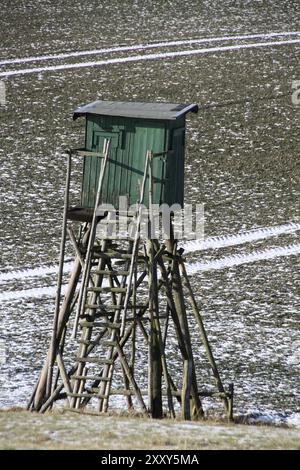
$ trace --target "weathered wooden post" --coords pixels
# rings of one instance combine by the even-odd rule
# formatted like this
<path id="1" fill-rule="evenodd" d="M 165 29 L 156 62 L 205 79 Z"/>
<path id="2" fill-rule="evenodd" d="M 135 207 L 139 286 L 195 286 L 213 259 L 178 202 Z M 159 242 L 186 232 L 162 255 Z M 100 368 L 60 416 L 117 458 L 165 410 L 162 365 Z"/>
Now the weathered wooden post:
<path id="1" fill-rule="evenodd" d="M 171 230 L 164 242 L 154 231 L 155 219 L 152 206 L 179 204 L 183 208 L 184 190 L 184 163 L 185 117 L 188 112 L 198 112 L 198 106 L 161 103 L 134 103 L 97 101 L 77 109 L 74 114 L 74 120 L 83 115 L 86 119 L 85 148 L 70 150 L 69 155 L 57 296 L 51 343 L 46 361 L 28 404 L 29 409 L 45 412 L 59 399 L 67 399 L 67 408 L 76 411 L 97 404 L 98 412 L 106 412 L 113 396 L 125 396 L 128 409 L 138 406 L 144 415 L 159 418 L 176 416 L 176 400 L 184 419 L 197 419 L 204 416 L 200 396 L 219 396 L 224 402 L 226 410 L 231 420 L 233 389 L 225 391 L 211 350 L 200 313 L 185 268 L 182 253 L 173 234 L 172 210 L 165 221 Z M 187 312 L 188 300 L 194 315 L 194 325 L 199 327 L 199 340 L 204 346 L 209 365 L 212 370 L 217 388 L 215 392 L 199 390 L 200 385 L 196 371 L 197 351 L 192 343 Z M 83 159 L 83 171 L 80 206 L 69 207 L 69 191 L 71 159 L 75 155 Z M 61 303 L 61 289 L 66 235 L 73 245 L 76 258 L 65 297 Z M 169 343 L 172 325 L 181 358 L 174 373 L 173 351 Z M 113 230 L 114 224 L 120 224 L 125 212 L 129 221 L 119 234 Z M 142 228 L 145 212 L 147 220 L 147 233 L 143 237 Z M 139 372 L 144 366 L 148 367 L 148 378 Z M 129 210 L 120 202 L 120 197 L 126 198 Z M 80 229 L 76 238 L 74 227 L 79 225 Z M 99 231 L 105 221 L 106 233 Z M 69 353 L 75 347 L 75 360 Z"/>

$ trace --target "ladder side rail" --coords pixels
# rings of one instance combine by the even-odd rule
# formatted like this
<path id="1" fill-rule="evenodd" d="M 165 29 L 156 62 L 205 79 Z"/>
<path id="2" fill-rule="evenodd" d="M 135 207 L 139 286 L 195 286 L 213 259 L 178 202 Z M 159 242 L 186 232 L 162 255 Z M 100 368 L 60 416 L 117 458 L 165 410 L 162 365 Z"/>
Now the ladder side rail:
<path id="1" fill-rule="evenodd" d="M 63 213 L 62 234 L 60 248 L 59 268 L 58 273 L 57 286 L 55 308 L 52 331 L 51 344 L 50 342 L 49 360 L 47 376 L 46 394 L 47 398 L 51 394 L 52 382 L 53 369 L 55 358 L 55 354 L 57 347 L 57 336 L 58 318 L 60 309 L 61 291 L 63 272 L 65 253 L 65 248 L 67 228 L 67 214 L 69 203 L 69 195 L 71 175 L 71 168 L 72 152 L 71 150 L 66 154 L 68 155 L 67 162 L 67 171 L 65 189 L 64 206 Z"/>
<path id="2" fill-rule="evenodd" d="M 78 324 L 80 316 L 83 312 L 85 305 L 85 300 L 87 292 L 88 283 L 90 266 L 91 259 L 91 255 L 94 242 L 96 227 L 96 222 L 97 218 L 96 214 L 100 201 L 102 193 L 102 189 L 108 157 L 110 145 L 110 139 L 105 139 L 103 147 L 103 159 L 99 178 L 98 187 L 91 226 L 89 240 L 86 255 L 81 289 L 77 309 L 73 330 L 72 334 L 72 338 L 75 339 L 77 334 Z"/>
<path id="3" fill-rule="evenodd" d="M 148 172 L 148 168 L 151 155 L 151 151 L 147 151 L 143 177 L 139 200 L 138 199 L 137 206 L 137 219 L 136 230 L 134 239 L 134 243 L 132 252 L 132 256 L 129 271 L 129 276 L 125 298 L 124 303 L 124 309 L 123 309 L 121 326 L 120 335 L 122 337 L 124 333 L 125 329 L 126 317 L 128 306 L 129 300 L 131 293 L 132 280 L 134 271 L 134 265 L 136 258 L 139 246 L 140 236 L 140 229 L 142 217 L 142 205 L 144 198 L 146 183 Z"/>

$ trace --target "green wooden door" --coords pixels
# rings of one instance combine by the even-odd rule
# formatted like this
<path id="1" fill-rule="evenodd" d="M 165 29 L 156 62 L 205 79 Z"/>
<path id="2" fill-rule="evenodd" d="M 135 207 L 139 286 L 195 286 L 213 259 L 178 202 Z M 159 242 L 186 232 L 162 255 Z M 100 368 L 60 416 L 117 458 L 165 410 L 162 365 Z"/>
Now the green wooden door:
<path id="1" fill-rule="evenodd" d="M 107 183 L 111 180 L 115 181 L 118 171 L 118 167 L 113 163 L 117 160 L 118 150 L 122 136 L 122 131 L 109 132 L 105 131 L 93 131 L 92 140 L 92 147 L 90 150 L 97 152 L 102 152 L 105 138 L 110 139 L 110 147 L 108 164 L 107 165 L 102 194 L 102 202 L 110 202 L 113 197 L 113 194 L 116 189 L 115 187 Z M 84 160 L 82 196 L 82 207 L 94 207 L 98 184 L 101 165 L 101 157 L 87 156 Z"/>
<path id="2" fill-rule="evenodd" d="M 136 120 L 134 127 L 134 137 L 132 143 L 130 182 L 129 189 L 130 199 L 130 203 L 133 204 L 139 199 L 139 184 L 142 180 L 144 172 L 146 154 L 148 150 L 152 151 L 155 153 L 163 152 L 167 149 L 166 145 L 167 139 L 165 122 L 160 122 L 141 120 Z M 160 204 L 163 192 L 164 180 L 164 161 L 163 157 L 156 157 L 153 161 L 153 174 L 154 180 L 153 203 L 156 204 Z M 148 205 L 148 185 L 147 183 L 144 201 L 143 201 L 146 206 Z"/>

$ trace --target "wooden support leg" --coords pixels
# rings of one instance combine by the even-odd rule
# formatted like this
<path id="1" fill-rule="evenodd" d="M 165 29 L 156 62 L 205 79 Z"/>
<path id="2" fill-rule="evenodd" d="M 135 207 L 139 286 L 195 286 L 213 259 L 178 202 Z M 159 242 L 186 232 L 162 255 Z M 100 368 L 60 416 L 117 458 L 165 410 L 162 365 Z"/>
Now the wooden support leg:
<path id="1" fill-rule="evenodd" d="M 179 318 L 178 308 L 176 306 L 166 268 L 161 257 L 159 257 L 158 262 L 161 272 L 164 285 L 166 291 L 166 295 L 172 319 L 174 324 L 179 346 L 183 359 L 183 363 L 182 396 L 180 402 L 182 405 L 182 415 L 184 419 L 190 419 L 190 367 L 188 350 L 187 349 L 184 335 L 181 326 Z M 171 385 L 173 384 L 172 380 L 169 378 Z"/>
<path id="2" fill-rule="evenodd" d="M 67 374 L 63 360 L 61 355 L 58 351 L 56 359 L 57 363 L 60 373 L 63 383 L 66 392 L 71 393 L 71 387 L 68 375 Z M 70 406 L 70 400 L 68 396 L 68 401 Z"/>
<path id="3" fill-rule="evenodd" d="M 161 389 L 162 385 L 162 368 L 160 346 L 158 326 L 156 318 L 159 317 L 157 291 L 157 277 L 156 264 L 154 260 L 153 245 L 152 240 L 147 240 L 147 254 L 149 258 L 149 272 L 148 276 L 149 284 L 149 303 L 150 327 L 149 350 L 149 406 L 152 418 L 163 418 L 162 397 Z"/>
<path id="4" fill-rule="evenodd" d="M 57 344 L 59 344 L 62 335 L 66 324 L 69 318 L 70 312 L 70 308 L 75 293 L 76 287 L 78 283 L 81 271 L 81 264 L 78 258 L 75 261 L 73 269 L 63 303 L 61 307 L 58 319 L 57 336 Z M 46 390 L 48 370 L 49 365 L 50 361 L 50 355 L 51 351 L 49 350 L 44 366 L 41 372 L 33 402 L 33 410 L 39 410 L 45 400 L 46 396 Z"/>
<path id="5" fill-rule="evenodd" d="M 196 321 L 198 325 L 202 341 L 206 352 L 207 358 L 211 367 L 217 387 L 219 392 L 224 393 L 225 392 L 218 370 L 211 348 L 208 339 L 204 325 L 198 308 L 196 300 L 193 293 L 183 260 L 180 258 L 179 265 L 183 280 L 183 285 L 186 287 L 189 301 Z M 223 400 L 226 412 L 229 412 L 229 401 L 226 397 Z"/>
<path id="6" fill-rule="evenodd" d="M 184 395 L 182 398 L 182 411 L 184 419 L 191 419 L 190 411 L 192 406 L 193 412 L 193 418 L 203 417 L 204 414 L 201 402 L 199 397 L 196 376 L 192 349 L 190 336 L 185 307 L 183 290 L 181 280 L 178 261 L 178 257 L 176 251 L 176 242 L 171 240 L 168 243 L 168 248 L 173 254 L 173 260 L 171 269 L 172 271 L 171 277 L 172 281 L 172 293 L 174 300 L 174 302 L 178 317 L 188 357 L 188 363 L 184 363 L 184 368 L 183 385 L 182 390 Z M 187 407 L 188 399 L 192 394 L 192 402 Z"/>

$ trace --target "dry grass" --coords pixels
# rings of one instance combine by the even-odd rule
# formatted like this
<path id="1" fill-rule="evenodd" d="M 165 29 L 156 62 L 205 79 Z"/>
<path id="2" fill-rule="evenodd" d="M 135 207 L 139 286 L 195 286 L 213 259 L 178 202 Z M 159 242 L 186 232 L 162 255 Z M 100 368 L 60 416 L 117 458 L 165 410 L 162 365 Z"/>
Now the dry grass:
<path id="1" fill-rule="evenodd" d="M 43 415 L 16 409 L 0 412 L 0 449 L 7 449 L 131 449 L 195 450 L 232 449 L 300 449 L 300 430 L 266 426 L 232 425 L 207 421 L 203 422 L 190 422 L 165 420 L 161 421 L 148 420 L 140 417 L 120 416 L 113 415 L 97 416 L 67 412 L 54 412 Z"/>

